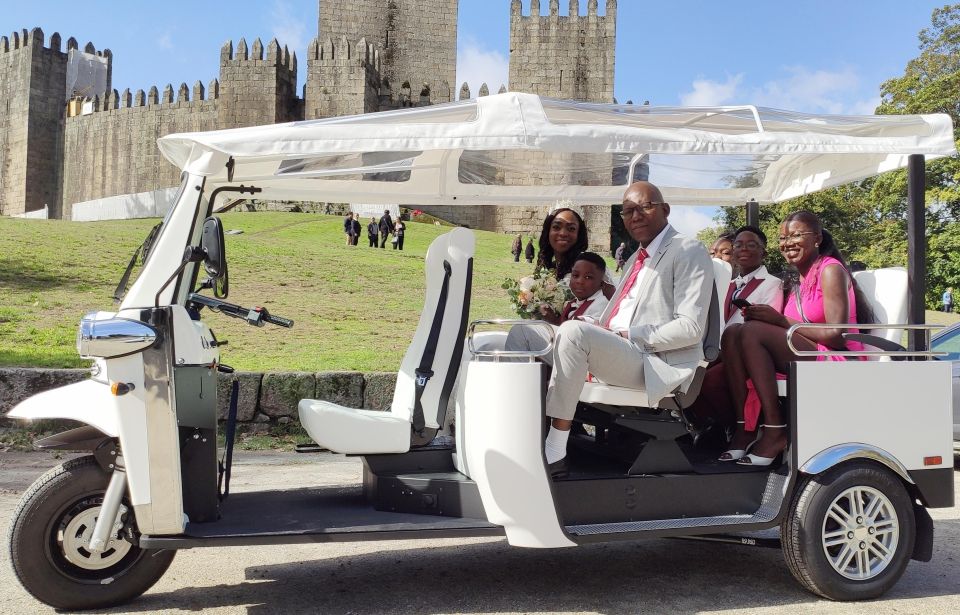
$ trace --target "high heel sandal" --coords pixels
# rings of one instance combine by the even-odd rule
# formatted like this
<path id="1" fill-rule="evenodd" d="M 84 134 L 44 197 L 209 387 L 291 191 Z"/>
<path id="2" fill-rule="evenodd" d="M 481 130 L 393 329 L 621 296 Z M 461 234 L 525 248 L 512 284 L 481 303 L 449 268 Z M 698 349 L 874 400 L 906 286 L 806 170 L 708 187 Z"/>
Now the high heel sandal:
<path id="1" fill-rule="evenodd" d="M 765 467 L 769 466 L 776 460 L 777 460 L 786 448 L 786 446 L 773 457 L 765 457 L 747 453 L 737 460 L 738 465 L 748 466 Z M 775 425 L 763 424 L 760 428 L 783 429 L 788 426 L 785 424 Z M 787 446 L 790 445 L 788 441 Z"/>
<path id="2" fill-rule="evenodd" d="M 762 435 L 762 430 L 758 428 L 756 438 L 743 449 L 730 449 L 726 451 L 719 456 L 718 461 L 723 462 L 730 462 L 737 461 L 743 458 L 754 444 L 759 440 Z M 737 425 L 744 425 L 745 421 L 737 421 Z"/>

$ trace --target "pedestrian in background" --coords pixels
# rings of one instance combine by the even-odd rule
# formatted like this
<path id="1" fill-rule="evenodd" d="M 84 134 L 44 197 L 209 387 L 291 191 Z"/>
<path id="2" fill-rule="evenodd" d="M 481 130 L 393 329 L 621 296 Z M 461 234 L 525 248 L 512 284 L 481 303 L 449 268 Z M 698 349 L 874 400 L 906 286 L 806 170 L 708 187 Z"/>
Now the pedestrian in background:
<path id="1" fill-rule="evenodd" d="M 353 222 L 352 213 L 348 213 L 344 220 L 343 225 L 346 241 L 346 245 L 352 245 Z"/>
<path id="2" fill-rule="evenodd" d="M 402 219 L 398 219 L 394 227 L 393 248 L 402 251 L 403 247 L 405 230 L 405 224 Z"/>
<path id="3" fill-rule="evenodd" d="M 381 249 L 385 249 L 385 245 L 389 236 L 394 230 L 394 224 L 390 215 L 389 210 L 385 210 L 383 215 L 380 219 L 379 224 L 379 228 L 381 240 L 380 247 Z"/>
<path id="4" fill-rule="evenodd" d="M 357 246 L 362 230 L 362 226 L 359 217 L 359 213 L 354 213 L 352 217 L 351 224 L 352 232 L 351 237 L 352 241 L 352 245 Z"/>
<path id="5" fill-rule="evenodd" d="M 616 266 L 615 273 L 619 273 L 622 269 L 625 262 L 625 257 L 626 247 L 624 242 L 622 242 L 616 250 L 614 255 Z"/>
<path id="6" fill-rule="evenodd" d="M 370 221 L 367 227 L 369 246 L 374 248 L 378 247 L 378 226 L 375 218 L 371 215 Z"/>
<path id="7" fill-rule="evenodd" d="M 520 257 L 523 251 L 523 246 L 522 235 L 518 234 L 514 240 L 511 249 L 511 253 L 514 257 L 514 262 L 519 262 Z"/>
<path id="8" fill-rule="evenodd" d="M 948 287 L 942 296 L 943 312 L 947 313 L 951 313 L 953 310 L 953 304 L 952 287 Z"/>
<path id="9" fill-rule="evenodd" d="M 528 263 L 532 263 L 535 255 L 535 250 L 533 245 L 533 241 L 532 237 L 530 237 L 526 246 L 524 254 L 525 258 Z"/>

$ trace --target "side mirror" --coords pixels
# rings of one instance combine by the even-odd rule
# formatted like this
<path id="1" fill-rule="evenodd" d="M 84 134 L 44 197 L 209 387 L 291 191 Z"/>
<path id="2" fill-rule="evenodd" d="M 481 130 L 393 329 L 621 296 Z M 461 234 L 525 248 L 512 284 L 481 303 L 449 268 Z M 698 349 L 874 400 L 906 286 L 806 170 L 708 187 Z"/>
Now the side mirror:
<path id="1" fill-rule="evenodd" d="M 213 289 L 215 297 L 226 298 L 229 292 L 228 269 L 226 260 L 223 228 L 219 218 L 211 217 L 205 220 L 202 227 L 201 248 L 203 255 L 203 266 L 209 277 L 208 283 Z"/>

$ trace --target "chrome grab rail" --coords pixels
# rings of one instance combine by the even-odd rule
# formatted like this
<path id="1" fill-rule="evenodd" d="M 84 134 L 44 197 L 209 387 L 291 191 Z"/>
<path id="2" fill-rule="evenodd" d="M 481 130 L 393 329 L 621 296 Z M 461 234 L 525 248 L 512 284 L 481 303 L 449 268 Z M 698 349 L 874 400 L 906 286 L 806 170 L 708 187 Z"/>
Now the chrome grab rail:
<path id="1" fill-rule="evenodd" d="M 481 319 L 470 323 L 467 334 L 467 346 L 471 355 L 479 357 L 491 357 L 495 362 L 507 358 L 518 358 L 527 359 L 531 362 L 538 358 L 552 353 L 555 337 L 554 325 L 541 320 L 517 319 Z M 531 326 L 543 328 L 548 332 L 548 340 L 546 348 L 542 350 L 517 350 L 513 351 L 503 350 L 479 350 L 475 348 L 473 339 L 476 328 L 480 325 L 518 326 Z"/>
<path id="2" fill-rule="evenodd" d="M 925 346 L 929 347 L 930 331 L 942 329 L 945 325 L 925 324 L 882 324 L 870 323 L 848 324 L 818 323 L 796 323 L 788 328 L 786 338 L 789 349 L 797 356 L 887 356 L 910 357 L 930 357 L 947 356 L 947 352 L 925 351 L 913 351 L 909 350 L 897 351 L 876 350 L 868 351 L 811 350 L 807 351 L 797 349 L 793 344 L 793 335 L 799 330 L 804 328 L 825 329 L 866 329 L 870 330 L 885 329 L 925 330 Z"/>

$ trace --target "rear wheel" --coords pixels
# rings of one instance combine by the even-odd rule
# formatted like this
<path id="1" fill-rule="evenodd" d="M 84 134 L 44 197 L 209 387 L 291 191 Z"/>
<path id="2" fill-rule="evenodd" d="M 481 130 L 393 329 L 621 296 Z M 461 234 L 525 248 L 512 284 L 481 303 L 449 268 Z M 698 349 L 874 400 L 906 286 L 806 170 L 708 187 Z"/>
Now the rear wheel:
<path id="1" fill-rule="evenodd" d="M 792 573 L 805 588 L 812 592 L 833 600 L 858 600 L 875 598 L 883 594 L 899 580 L 909 562 L 915 539 L 915 520 L 911 499 L 899 477 L 884 467 L 868 462 L 853 462 L 835 467 L 819 475 L 805 479 L 798 487 L 790 511 L 781 526 L 781 537 L 785 558 Z"/>
<path id="2" fill-rule="evenodd" d="M 175 551 L 153 551 L 141 549 L 132 542 L 135 535 L 131 510 L 126 500 L 122 503 L 120 521 L 111 531 L 111 539 L 102 554 L 87 550 L 110 475 L 102 470 L 92 456 L 71 460 L 49 471 L 34 483 L 23 497 L 14 513 L 9 535 L 10 555 L 16 575 L 27 591 L 40 601 L 59 609 L 84 609 L 109 607 L 128 601 L 150 588 L 165 572 L 175 555 Z"/>

